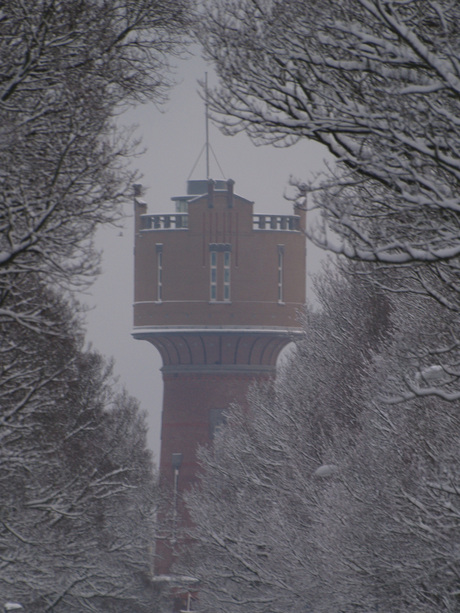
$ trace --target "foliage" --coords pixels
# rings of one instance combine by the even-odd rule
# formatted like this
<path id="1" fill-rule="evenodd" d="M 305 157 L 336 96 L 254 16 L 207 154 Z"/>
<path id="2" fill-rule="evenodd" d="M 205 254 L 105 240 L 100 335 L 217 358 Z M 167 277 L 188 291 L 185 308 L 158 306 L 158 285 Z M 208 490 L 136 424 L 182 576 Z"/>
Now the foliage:
<path id="1" fill-rule="evenodd" d="M 0 593 L 5 600 L 21 602 L 31 612 L 117 610 L 147 611 L 156 601 L 156 595 L 150 580 L 156 492 L 150 454 L 146 448 L 146 426 L 134 400 L 116 390 L 110 367 L 99 355 L 82 349 L 82 336 L 75 318 L 63 302 L 55 295 L 47 297 L 46 304 L 54 303 L 54 310 L 46 313 L 47 320 L 53 320 L 58 333 L 53 337 L 26 330 L 22 325 L 3 324 L 3 349 L 0 376 L 0 388 L 2 411 L 0 426 L 0 499 Z"/>
<path id="2" fill-rule="evenodd" d="M 203 611 L 313 611 L 317 613 L 350 613 L 376 611 L 451 613 L 458 610 L 460 499 L 459 465 L 460 419 L 457 396 L 449 396 L 459 374 L 458 321 L 437 302 L 405 294 L 392 299 L 376 296 L 354 276 L 348 281 L 330 275 L 319 279 L 322 312 L 307 314 L 304 338 L 275 386 L 251 391 L 248 412 L 235 406 L 229 411 L 228 424 L 210 451 L 202 451 L 202 481 L 189 498 L 190 511 L 196 526 L 187 572 L 200 580 Z M 441 355 L 445 368 L 437 363 Z"/>
<path id="3" fill-rule="evenodd" d="M 326 489 L 317 527 L 318 541 L 321 545 L 326 597 L 319 611 L 350 610 L 447 611 L 458 610 L 458 578 L 460 559 L 455 542 L 460 527 L 459 504 L 460 491 L 458 446 L 460 439 L 460 417 L 457 401 L 448 401 L 430 391 L 434 383 L 440 392 L 451 384 L 459 359 L 458 324 L 437 305 L 408 296 L 399 299 L 392 316 L 394 326 L 381 353 L 375 358 L 366 382 L 365 401 L 360 418 L 361 427 L 352 449 L 345 455 L 340 475 Z M 441 346 L 447 355 L 444 362 L 452 364 L 450 374 L 436 368 Z"/>
<path id="4" fill-rule="evenodd" d="M 287 492 L 285 529 L 291 560 L 269 553 L 264 564 L 294 590 L 286 609 L 333 613 L 396 611 L 408 613 L 457 612 L 460 562 L 457 544 L 459 529 L 459 349 L 458 337 L 460 232 L 459 227 L 459 4 L 448 0 L 350 0 L 342 1 L 221 0 L 217 3 L 205 2 L 207 16 L 196 29 L 208 58 L 214 62 L 220 81 L 209 102 L 217 122 L 230 134 L 244 129 L 257 144 L 290 145 L 304 138 L 322 143 L 337 160 L 323 177 L 307 184 L 296 179 L 297 199 L 309 212 L 308 236 L 319 245 L 362 263 L 354 270 L 385 292 L 392 313 L 384 342 L 352 356 L 361 362 L 360 377 L 350 377 L 336 343 L 352 348 L 346 327 L 331 334 L 329 315 L 344 308 L 334 300 L 323 323 L 323 343 L 331 347 L 327 361 L 320 360 L 312 342 L 317 333 L 312 319 L 306 329 L 305 354 L 311 358 L 303 361 L 304 385 L 293 388 L 291 409 L 295 424 L 305 414 L 303 437 L 285 436 L 307 466 L 311 447 L 327 450 L 319 484 L 307 473 L 282 481 L 275 475 L 271 490 Z M 216 540 L 226 529 L 226 521 L 217 536 L 207 531 L 198 513 L 197 550 L 220 556 L 226 565 L 227 592 L 204 589 L 207 606 L 223 609 L 228 602 L 235 611 L 242 608 L 249 579 L 234 560 L 232 541 Z M 216 468 L 221 466 L 221 484 L 240 470 L 237 454 L 228 451 L 242 428 L 237 424 L 236 435 L 230 427 L 213 456 L 205 456 L 203 490 L 212 494 Z M 284 423 L 286 407 L 259 394 L 253 405 L 256 416 L 269 410 Z M 241 520 L 240 532 L 249 552 L 241 559 L 253 561 L 257 542 L 264 543 L 261 529 L 245 534 L 246 522 Z M 205 585 L 216 576 L 200 556 L 196 572 Z M 341 403 L 352 418 L 353 431 L 331 403 L 343 391 Z M 327 366 L 339 363 L 349 385 L 342 388 Z M 259 474 L 250 446 L 247 467 L 254 484 Z M 303 603 L 300 582 L 296 581 L 294 559 L 301 561 L 304 578 Z M 303 515 L 292 516 L 294 491 L 298 493 Z M 191 501 L 192 511 L 207 504 L 197 491 Z M 311 432 L 311 424 L 330 418 L 329 427 Z M 271 525 L 262 500 L 259 524 Z M 283 551 L 283 531 L 279 530 L 275 551 Z M 270 610 L 278 610 L 278 604 L 267 591 Z M 288 366 L 288 383 L 297 366 Z"/>
<path id="5" fill-rule="evenodd" d="M 244 129 L 255 142 L 287 146 L 301 139 L 311 139 L 325 145 L 338 162 L 322 180 L 308 185 L 297 181 L 299 201 L 319 213 L 308 234 L 317 244 L 354 259 L 378 263 L 380 267 L 400 267 L 402 277 L 397 287 L 434 296 L 450 308 L 458 310 L 460 234 L 458 218 L 459 204 L 459 41 L 460 8 L 457 2 L 424 0 L 297 0 L 287 3 L 280 0 L 225 0 L 205 3 L 206 16 L 197 29 L 207 57 L 214 62 L 221 85 L 210 95 L 215 118 L 229 134 Z"/>
<path id="6" fill-rule="evenodd" d="M 323 579 L 321 575 L 319 547 L 316 537 L 316 519 L 321 510 L 324 482 L 317 474 L 318 468 L 333 473 L 342 462 L 343 450 L 349 447 L 358 434 L 363 400 L 361 383 L 365 374 L 365 364 L 381 342 L 384 331 L 382 314 L 387 313 L 386 301 L 374 293 L 369 285 L 354 276 L 347 281 L 336 276 L 334 280 L 319 279 L 322 313 L 308 311 L 305 320 L 305 336 L 274 386 L 253 390 L 249 397 L 249 411 L 235 407 L 229 411 L 227 426 L 214 445 L 214 451 L 202 452 L 203 474 L 201 485 L 189 496 L 189 506 L 194 525 L 195 545 L 190 554 L 190 568 L 182 569 L 200 580 L 200 604 L 204 611 L 284 611 L 289 610 L 316 611 L 322 595 Z M 378 334 L 375 328 L 379 321 L 381 326 Z"/>
<path id="7" fill-rule="evenodd" d="M 134 152 L 129 134 L 118 133 L 112 124 L 113 117 L 129 103 L 151 100 L 159 102 L 164 99 L 167 88 L 168 56 L 183 51 L 188 2 L 184 1 L 118 0 L 39 0 L 32 2 L 13 0 L 0 7 L 0 217 L 0 318 L 41 324 L 32 303 L 26 302 L 17 285 L 18 279 L 33 273 L 48 283 L 58 283 L 66 287 L 87 281 L 97 270 L 98 256 L 91 243 L 97 224 L 118 221 L 133 178 L 125 166 L 126 157 Z M 6 309 L 2 302 L 13 293 L 18 299 Z"/>
<path id="8" fill-rule="evenodd" d="M 125 164 L 136 148 L 129 133 L 115 129 L 114 120 L 128 105 L 148 101 L 162 103 L 169 87 L 170 57 L 183 52 L 189 16 L 189 0 L 13 0 L 0 3 L 0 368 L 0 587 L 1 605 L 8 600 L 22 603 L 28 611 L 150 611 L 157 602 L 157 590 L 152 586 L 150 565 L 156 501 L 152 463 L 146 448 L 144 420 L 134 400 L 116 389 L 110 366 L 97 354 L 83 349 L 83 335 L 77 305 L 68 305 L 61 295 L 90 282 L 98 270 L 99 257 L 92 242 L 99 223 L 117 223 L 134 177 Z"/>

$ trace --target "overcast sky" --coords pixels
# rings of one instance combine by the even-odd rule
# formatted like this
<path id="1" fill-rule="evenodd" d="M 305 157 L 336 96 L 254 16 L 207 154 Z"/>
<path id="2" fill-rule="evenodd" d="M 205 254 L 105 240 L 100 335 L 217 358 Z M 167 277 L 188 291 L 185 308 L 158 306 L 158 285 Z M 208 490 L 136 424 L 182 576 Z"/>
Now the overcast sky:
<path id="1" fill-rule="evenodd" d="M 104 228 L 99 231 L 96 244 L 103 252 L 102 273 L 89 294 L 82 299 L 91 309 L 88 315 L 87 338 L 94 348 L 115 359 L 115 370 L 121 382 L 148 413 L 149 443 L 157 459 L 159 455 L 159 434 L 162 398 L 161 361 L 156 349 L 147 342 L 132 340 L 133 260 L 132 204 L 126 211 L 127 216 L 123 229 Z M 147 189 L 145 198 L 150 213 L 173 212 L 172 196 L 185 194 L 187 179 L 205 179 L 205 158 L 203 154 L 192 175 L 190 175 L 205 142 L 205 121 L 204 106 L 199 94 L 198 80 L 203 80 L 207 70 L 210 87 L 213 83 L 212 70 L 198 56 L 185 61 L 178 62 L 176 78 L 177 84 L 170 94 L 170 101 L 160 110 L 153 105 L 146 105 L 129 111 L 120 120 L 125 125 L 137 124 L 136 136 L 140 136 L 145 153 L 133 160 L 133 164 L 143 175 L 141 182 Z M 224 176 L 211 156 L 211 176 L 215 179 L 235 179 L 235 193 L 255 202 L 255 212 L 289 214 L 293 207 L 284 199 L 290 176 L 307 179 L 322 170 L 327 153 L 317 144 L 303 142 L 289 148 L 255 147 L 244 134 L 226 138 L 211 124 L 210 129 L 210 141 Z M 307 268 L 309 274 L 318 270 L 318 262 L 322 254 L 308 245 Z"/>

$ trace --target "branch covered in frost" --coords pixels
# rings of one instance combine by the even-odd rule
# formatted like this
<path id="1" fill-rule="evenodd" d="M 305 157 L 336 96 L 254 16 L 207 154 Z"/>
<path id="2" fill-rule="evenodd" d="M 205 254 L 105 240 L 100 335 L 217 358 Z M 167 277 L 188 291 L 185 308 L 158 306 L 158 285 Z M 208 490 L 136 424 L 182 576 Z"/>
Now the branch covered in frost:
<path id="1" fill-rule="evenodd" d="M 215 119 L 227 134 L 244 130 L 255 142 L 288 146 L 303 138 L 321 143 L 336 159 L 337 167 L 326 174 L 326 178 L 306 186 L 298 182 L 299 202 L 310 192 L 308 208 L 319 212 L 320 220 L 312 213 L 308 235 L 317 245 L 354 259 L 398 268 L 409 264 L 442 265 L 450 279 L 459 282 L 456 261 L 460 252 L 459 196 L 460 164 L 460 58 L 459 35 L 460 9 L 457 2 L 410 0 L 392 2 L 385 0 L 326 0 L 320 3 L 312 0 L 253 2 L 249 0 L 206 2 L 206 14 L 197 29 L 207 57 L 215 63 L 220 85 L 210 92 L 210 105 Z M 447 299 L 451 301 L 450 287 L 446 287 Z"/>

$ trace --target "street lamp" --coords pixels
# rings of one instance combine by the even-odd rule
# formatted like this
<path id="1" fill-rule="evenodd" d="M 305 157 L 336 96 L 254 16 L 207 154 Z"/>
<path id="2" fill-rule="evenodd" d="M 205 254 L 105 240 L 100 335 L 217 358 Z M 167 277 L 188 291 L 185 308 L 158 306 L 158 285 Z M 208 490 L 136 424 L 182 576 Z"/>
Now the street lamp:
<path id="1" fill-rule="evenodd" d="M 173 534 L 172 543 L 175 544 L 177 540 L 176 536 L 177 530 L 177 509 L 178 487 L 179 470 L 182 464 L 183 457 L 183 453 L 172 453 L 172 467 L 174 471 L 174 478 L 173 501 Z"/>

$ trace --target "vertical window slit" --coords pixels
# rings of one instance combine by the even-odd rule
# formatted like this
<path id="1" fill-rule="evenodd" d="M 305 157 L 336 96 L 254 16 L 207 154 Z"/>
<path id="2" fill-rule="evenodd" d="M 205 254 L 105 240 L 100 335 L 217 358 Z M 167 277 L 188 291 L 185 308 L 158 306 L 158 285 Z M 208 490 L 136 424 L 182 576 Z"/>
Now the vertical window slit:
<path id="1" fill-rule="evenodd" d="M 161 302 L 163 299 L 163 244 L 156 244 L 157 268 L 157 294 L 156 298 L 157 302 Z"/>
<path id="2" fill-rule="evenodd" d="M 230 292 L 231 270 L 231 251 L 225 251 L 224 254 L 224 301 L 230 301 Z"/>
<path id="3" fill-rule="evenodd" d="M 210 251 L 210 300 L 214 302 L 217 300 L 217 251 Z"/>

